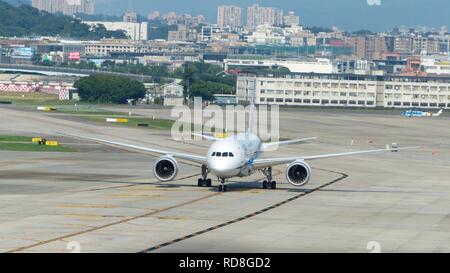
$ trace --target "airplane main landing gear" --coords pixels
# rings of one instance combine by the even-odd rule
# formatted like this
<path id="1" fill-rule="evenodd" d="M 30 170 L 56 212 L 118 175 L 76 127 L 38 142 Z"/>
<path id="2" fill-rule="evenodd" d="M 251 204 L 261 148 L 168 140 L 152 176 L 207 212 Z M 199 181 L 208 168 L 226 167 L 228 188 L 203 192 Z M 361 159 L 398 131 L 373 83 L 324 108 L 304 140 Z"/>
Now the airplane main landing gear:
<path id="1" fill-rule="evenodd" d="M 198 180 L 198 187 L 211 187 L 212 185 L 212 180 L 210 179 L 205 179 L 207 180 L 200 178 Z"/>
<path id="2" fill-rule="evenodd" d="M 276 189 L 276 181 L 265 181 L 267 180 L 263 181 L 262 185 L 263 189 Z"/>
<path id="3" fill-rule="evenodd" d="M 212 185 L 212 180 L 207 178 L 207 176 L 209 172 L 206 165 L 202 165 L 202 178 L 199 178 L 198 181 L 198 187 L 211 187 Z"/>
<path id="4" fill-rule="evenodd" d="M 272 178 L 273 178 L 272 173 L 272 167 L 267 167 L 269 168 L 263 169 L 260 171 L 266 176 L 267 180 L 263 181 L 262 186 L 263 189 L 276 189 L 276 181 L 273 181 Z"/>

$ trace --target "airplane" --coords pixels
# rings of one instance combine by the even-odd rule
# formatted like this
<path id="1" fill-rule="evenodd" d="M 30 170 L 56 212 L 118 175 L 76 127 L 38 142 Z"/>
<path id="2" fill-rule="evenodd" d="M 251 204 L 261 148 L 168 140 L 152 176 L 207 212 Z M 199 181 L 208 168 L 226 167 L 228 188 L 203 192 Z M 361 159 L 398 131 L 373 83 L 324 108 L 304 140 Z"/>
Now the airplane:
<path id="1" fill-rule="evenodd" d="M 443 113 L 443 109 L 440 109 L 439 112 L 435 113 L 429 112 L 419 111 L 421 110 L 410 109 L 410 110 L 403 112 L 402 115 L 408 117 L 438 117 L 442 115 Z"/>
<path id="2" fill-rule="evenodd" d="M 321 159 L 373 153 L 390 152 L 396 152 L 401 149 L 412 149 L 418 147 L 412 147 L 398 148 L 397 146 L 389 148 L 347 152 L 326 154 L 309 156 L 294 156 L 274 158 L 262 158 L 264 151 L 277 146 L 297 143 L 301 143 L 312 140 L 317 138 L 308 138 L 283 141 L 268 143 L 263 143 L 261 139 L 252 132 L 253 112 L 253 104 L 249 112 L 249 126 L 245 133 L 240 133 L 236 135 L 222 138 L 200 134 L 193 134 L 199 136 L 212 142 L 206 155 L 200 155 L 184 153 L 173 151 L 163 150 L 96 138 L 74 135 L 68 135 L 75 137 L 115 146 L 134 149 L 158 154 L 161 155 L 153 164 L 153 172 L 156 178 L 162 182 L 168 182 L 175 179 L 179 171 L 179 166 L 176 159 L 185 160 L 201 165 L 201 176 L 197 182 L 199 187 L 212 187 L 212 181 L 208 176 L 210 173 L 217 177 L 220 183 L 218 189 L 221 193 L 227 191 L 226 180 L 236 177 L 247 177 L 259 171 L 267 178 L 262 183 L 262 189 L 276 189 L 277 182 L 273 180 L 273 176 L 272 167 L 287 164 L 285 175 L 288 182 L 294 186 L 299 187 L 305 186 L 310 181 L 312 169 L 308 163 L 309 161 Z"/>

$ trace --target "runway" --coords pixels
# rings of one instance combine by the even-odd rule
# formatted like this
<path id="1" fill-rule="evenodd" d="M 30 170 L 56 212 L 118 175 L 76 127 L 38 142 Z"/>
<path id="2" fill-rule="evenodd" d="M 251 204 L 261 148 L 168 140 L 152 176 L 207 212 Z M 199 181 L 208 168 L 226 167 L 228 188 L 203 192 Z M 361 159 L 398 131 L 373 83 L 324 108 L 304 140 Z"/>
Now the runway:
<path id="1" fill-rule="evenodd" d="M 0 152 L 0 252 L 70 252 L 71 241 L 79 244 L 81 252 L 370 252 L 366 245 L 372 241 L 378 242 L 382 252 L 450 252 L 450 183 L 448 179 L 450 161 L 449 118 L 413 120 L 396 116 L 324 112 L 282 111 L 281 132 L 286 137 L 320 137 L 317 142 L 281 148 L 265 156 L 296 155 L 309 155 L 382 147 L 389 143 L 396 142 L 403 146 L 424 145 L 423 150 L 313 161 L 313 178 L 305 188 L 295 188 L 286 183 L 283 165 L 276 168 L 277 190 L 263 190 L 260 185 L 261 175 L 229 181 L 230 192 L 219 193 L 216 188 L 197 188 L 196 183 L 200 170 L 195 164 L 180 162 L 180 172 L 176 182 L 160 183 L 152 176 L 152 165 L 156 155 L 116 148 L 59 136 L 59 132 L 78 134 L 153 147 L 160 147 L 193 153 L 206 153 L 209 141 L 180 143 L 172 141 L 168 133 L 143 129 L 114 126 L 82 121 L 55 114 L 24 111 L 11 107 L 0 106 L 0 135 L 43 135 L 54 136 L 81 149 L 76 153 Z M 142 109 L 139 114 L 151 116 L 154 110 Z"/>

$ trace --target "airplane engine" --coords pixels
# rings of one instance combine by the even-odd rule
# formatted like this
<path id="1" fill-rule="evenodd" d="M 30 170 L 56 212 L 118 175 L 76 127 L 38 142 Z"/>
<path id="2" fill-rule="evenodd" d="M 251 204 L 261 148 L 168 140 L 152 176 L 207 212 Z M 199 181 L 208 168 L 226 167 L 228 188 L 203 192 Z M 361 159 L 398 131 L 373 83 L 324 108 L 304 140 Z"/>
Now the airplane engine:
<path id="1" fill-rule="evenodd" d="M 310 167 L 306 162 L 302 161 L 295 161 L 289 165 L 286 170 L 286 176 L 289 183 L 295 186 L 300 187 L 306 185 L 310 179 L 311 172 L 311 168 Z"/>
<path id="2" fill-rule="evenodd" d="M 176 160 L 172 157 L 168 156 L 165 156 L 161 157 L 154 163 L 153 170 L 155 176 L 159 181 L 164 182 L 172 181 L 177 176 L 178 172 L 178 164 Z"/>

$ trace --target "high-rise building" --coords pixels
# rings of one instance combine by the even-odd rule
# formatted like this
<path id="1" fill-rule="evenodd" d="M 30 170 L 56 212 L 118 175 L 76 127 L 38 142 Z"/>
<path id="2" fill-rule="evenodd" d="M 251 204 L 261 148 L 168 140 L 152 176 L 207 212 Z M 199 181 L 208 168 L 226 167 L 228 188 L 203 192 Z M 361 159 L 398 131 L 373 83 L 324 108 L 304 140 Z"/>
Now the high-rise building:
<path id="1" fill-rule="evenodd" d="M 294 11 L 289 11 L 288 15 L 284 16 L 283 21 L 284 21 L 283 23 L 288 26 L 296 26 L 300 25 L 300 17 L 296 15 Z"/>
<path id="2" fill-rule="evenodd" d="M 32 6 L 42 11 L 46 11 L 51 13 L 62 12 L 63 12 L 65 3 L 66 3 L 66 0 L 32 0 Z"/>
<path id="3" fill-rule="evenodd" d="M 32 6 L 42 11 L 46 11 L 52 13 L 62 13 L 66 15 L 71 15 L 81 13 L 90 15 L 94 15 L 94 4 L 93 0 L 32 0 Z"/>
<path id="4" fill-rule="evenodd" d="M 355 56 L 360 59 L 371 60 L 377 59 L 381 59 L 383 54 L 388 53 L 388 45 L 386 37 L 382 36 L 370 35 L 365 36 L 347 37 L 346 36 L 345 41 L 346 45 L 352 48 Z"/>
<path id="5" fill-rule="evenodd" d="M 128 11 L 124 13 L 123 18 L 123 22 L 134 23 L 138 22 L 137 21 L 137 13 L 133 11 Z"/>
<path id="6" fill-rule="evenodd" d="M 92 15 L 94 14 L 94 5 L 93 0 L 66 0 L 64 4 L 64 8 L 63 13 L 67 15 L 71 15 L 79 13 L 87 14 Z"/>
<path id="7" fill-rule="evenodd" d="M 270 7 L 261 7 L 258 5 L 254 5 L 247 8 L 247 28 L 255 30 L 257 26 L 267 24 L 271 26 L 279 26 L 283 24 L 283 11 L 276 8 Z"/>
<path id="8" fill-rule="evenodd" d="M 242 19 L 243 15 L 242 12 L 242 8 L 237 6 L 227 6 L 221 5 L 223 6 L 218 6 L 217 25 L 220 27 L 227 27 L 225 26 L 234 27 L 242 27 L 243 25 Z"/>
<path id="9" fill-rule="evenodd" d="M 405 54 L 412 53 L 413 49 L 413 38 L 408 36 L 397 36 L 399 37 L 395 37 L 394 44 L 394 52 L 401 53 Z"/>

